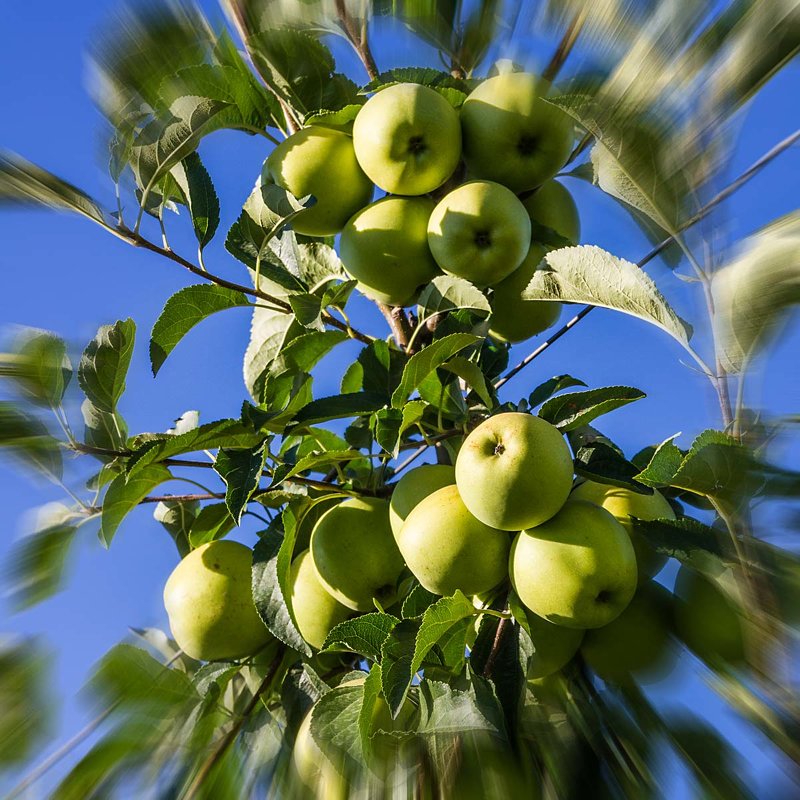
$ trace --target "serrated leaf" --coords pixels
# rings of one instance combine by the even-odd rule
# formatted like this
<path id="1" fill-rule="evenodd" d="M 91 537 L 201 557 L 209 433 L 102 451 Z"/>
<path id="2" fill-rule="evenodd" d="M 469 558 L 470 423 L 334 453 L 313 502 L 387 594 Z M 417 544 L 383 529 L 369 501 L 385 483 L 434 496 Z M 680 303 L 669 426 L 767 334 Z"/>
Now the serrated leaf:
<path id="1" fill-rule="evenodd" d="M 384 642 L 381 648 L 382 682 L 383 692 L 391 711 L 393 717 L 396 717 L 406 697 L 413 676 L 411 665 L 413 660 L 415 643 L 420 624 L 417 620 L 404 619 L 396 624 Z"/>
<path id="2" fill-rule="evenodd" d="M 696 552 L 709 553 L 719 558 L 731 555 L 728 548 L 723 548 L 718 531 L 696 520 L 686 517 L 675 519 L 640 520 L 632 517 L 632 524 L 636 532 L 641 535 L 657 552 L 691 562 Z"/>
<path id="3" fill-rule="evenodd" d="M 115 451 L 124 450 L 128 432 L 126 423 L 118 411 L 110 413 L 97 408 L 89 399 L 85 399 L 81 406 L 81 413 L 85 424 L 84 433 L 84 439 L 86 443 L 92 446 Z"/>
<path id="4" fill-rule="evenodd" d="M 322 651 L 335 650 L 341 650 L 352 651 L 372 660 L 379 660 L 381 653 L 381 647 L 399 620 L 391 614 L 371 612 L 337 624 L 329 633 L 322 647 Z"/>
<path id="5" fill-rule="evenodd" d="M 460 351 L 482 340 L 482 337 L 464 333 L 455 333 L 435 341 L 411 357 L 406 364 L 403 371 L 401 382 L 392 395 L 392 407 L 401 408 L 410 395 L 425 379 L 429 375 Z"/>
<path id="6" fill-rule="evenodd" d="M 291 295 L 288 300 L 297 321 L 306 328 L 321 330 L 323 326 L 320 316 L 322 311 L 322 299 L 315 295 L 308 293 L 300 293 L 302 294 Z"/>
<path id="7" fill-rule="evenodd" d="M 169 298 L 152 329 L 149 350 L 153 374 L 156 375 L 166 359 L 178 343 L 194 326 L 214 313 L 231 308 L 252 305 L 243 293 L 211 284 L 202 284 L 183 288 Z"/>
<path id="8" fill-rule="evenodd" d="M 267 449 L 261 445 L 254 449 L 220 448 L 214 463 L 214 469 L 220 476 L 226 484 L 226 505 L 234 521 L 238 525 L 250 499 L 258 487 L 264 467 Z"/>
<path id="9" fill-rule="evenodd" d="M 471 731 L 484 731 L 497 735 L 502 733 L 502 724 L 497 722 L 502 719 L 502 712 L 495 697 L 493 709 L 485 700 L 480 703 L 473 685 L 466 691 L 460 691 L 452 688 L 445 683 L 425 679 L 420 685 L 420 719 L 419 732 L 422 736 L 449 735 L 462 735 Z"/>
<path id="10" fill-rule="evenodd" d="M 456 356 L 448 361 L 442 368 L 455 374 L 463 380 L 478 396 L 487 408 L 491 409 L 494 405 L 494 401 L 484 375 L 478 364 L 460 356 Z"/>
<path id="11" fill-rule="evenodd" d="M 539 416 L 565 432 L 587 424 L 599 416 L 621 407 L 646 396 L 643 392 L 635 388 L 623 386 L 614 386 L 580 392 L 568 393 L 552 398 L 544 403 L 539 412 Z"/>
<path id="12" fill-rule="evenodd" d="M 555 376 L 544 382 L 534 389 L 529 396 L 528 403 L 532 409 L 544 402 L 563 389 L 578 386 L 588 386 L 584 382 L 567 374 Z"/>
<path id="13" fill-rule="evenodd" d="M 191 216 L 194 231 L 201 251 L 213 238 L 220 223 L 220 210 L 219 201 L 210 176 L 196 153 L 191 153 L 171 169 L 169 174 L 180 189 Z"/>
<path id="14" fill-rule="evenodd" d="M 357 103 L 347 105 L 340 109 L 334 111 L 326 110 L 320 110 L 307 115 L 304 121 L 304 126 L 315 125 L 331 128 L 348 132 L 352 130 L 353 123 L 363 104 Z"/>
<path id="15" fill-rule="evenodd" d="M 191 525 L 189 532 L 189 543 L 193 549 L 214 540 L 222 538 L 234 527 L 235 523 L 230 514 L 226 503 L 214 503 L 201 508 Z"/>
<path id="16" fill-rule="evenodd" d="M 158 503 L 153 512 L 153 516 L 169 533 L 176 545 L 180 558 L 185 557 L 191 549 L 188 536 L 191 527 L 199 511 L 199 501 L 163 501 Z"/>
<path id="17" fill-rule="evenodd" d="M 363 764 L 359 720 L 365 686 L 345 683 L 324 694 L 313 707 L 310 728 L 313 739 L 325 755 L 343 772 L 356 769 Z"/>
<path id="18" fill-rule="evenodd" d="M 426 67 L 401 67 L 384 72 L 380 74 L 361 89 L 361 94 L 373 93 L 392 85 L 399 83 L 414 83 L 433 88 L 450 88 L 467 94 L 471 89 L 470 85 L 466 80 L 455 77 L 448 72 Z"/>
<path id="19" fill-rule="evenodd" d="M 345 463 L 364 456 L 356 450 L 349 450 L 339 451 L 327 450 L 322 452 L 313 452 L 303 457 L 284 474 L 281 474 L 280 481 L 284 481 L 289 479 L 294 476 L 306 471 L 326 471 L 333 465 L 339 463 Z"/>
<path id="20" fill-rule="evenodd" d="M 125 381 L 133 350 L 136 327 L 132 319 L 129 319 L 100 327 L 96 336 L 87 346 L 81 358 L 78 369 L 78 381 L 82 389 L 95 406 L 101 410 L 113 414 L 117 404 L 125 389 Z"/>
<path id="21" fill-rule="evenodd" d="M 491 305 L 483 293 L 469 281 L 455 276 L 445 275 L 438 275 L 420 293 L 418 301 L 418 320 L 425 320 L 438 313 L 458 309 L 468 309 L 488 315 L 491 311 Z"/>
<path id="22" fill-rule="evenodd" d="M 322 398 L 308 404 L 294 416 L 294 424 L 299 425 L 312 425 L 332 420 L 358 416 L 371 413 L 380 409 L 386 404 L 385 396 L 372 392 L 359 392 Z"/>
<path id="23" fill-rule="evenodd" d="M 110 546 L 112 540 L 119 526 L 124 519 L 155 487 L 172 478 L 168 469 L 161 464 L 153 464 L 140 469 L 137 474 L 126 479 L 126 475 L 118 475 L 110 484 L 104 498 L 101 517 L 100 538 L 106 547 Z"/>
<path id="24" fill-rule="evenodd" d="M 423 615 L 430 605 L 437 601 L 438 597 L 417 583 L 409 593 L 403 602 L 401 614 L 404 619 L 411 619 L 419 617 Z"/>
<path id="25" fill-rule="evenodd" d="M 638 468 L 622 456 L 614 449 L 602 442 L 593 442 L 576 448 L 574 462 L 576 474 L 598 483 L 622 487 L 641 494 L 651 494 L 653 490 L 633 479 L 639 474 Z"/>
<path id="26" fill-rule="evenodd" d="M 474 616 L 475 608 L 470 600 L 461 591 L 456 591 L 452 597 L 443 597 L 428 607 L 423 614 L 416 640 L 413 659 L 411 665 L 411 675 L 419 669 L 424 659 L 433 646 L 454 626 L 462 620 Z"/>
<path id="27" fill-rule="evenodd" d="M 37 418 L 18 409 L 12 402 L 0 401 L 0 449 L 5 449 L 23 462 L 46 475 L 60 479 L 63 468 L 61 452 L 57 440 L 51 436 L 44 424 Z"/>
<path id="28" fill-rule="evenodd" d="M 527 300 L 544 300 L 580 303 L 604 307 L 637 317 L 657 326 L 672 336 L 686 348 L 692 330 L 672 309 L 646 274 L 634 264 L 614 256 L 598 247 L 585 245 L 565 248 L 547 253 L 522 296 Z"/>
<path id="29" fill-rule="evenodd" d="M 26 397 L 36 404 L 48 407 L 60 405 L 72 375 L 72 367 L 67 354 L 65 342 L 59 337 L 47 331 L 29 328 L 22 331 L 15 341 L 11 353 L 0 355 L 0 376 L 12 379 L 22 391 Z"/>

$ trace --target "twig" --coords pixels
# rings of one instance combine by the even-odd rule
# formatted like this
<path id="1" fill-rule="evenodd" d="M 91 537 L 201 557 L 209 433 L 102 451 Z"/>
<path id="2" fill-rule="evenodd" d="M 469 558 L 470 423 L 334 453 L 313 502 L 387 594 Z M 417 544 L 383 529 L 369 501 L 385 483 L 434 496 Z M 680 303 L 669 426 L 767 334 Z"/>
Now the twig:
<path id="1" fill-rule="evenodd" d="M 494 666 L 507 628 L 510 623 L 508 618 L 502 618 L 499 622 L 496 631 L 491 650 L 488 656 L 483 671 L 484 678 L 491 679 Z"/>
<path id="2" fill-rule="evenodd" d="M 549 63 L 542 73 L 542 77 L 548 84 L 554 81 L 573 48 L 582 29 L 586 18 L 588 8 L 588 4 L 584 4 L 581 8 L 575 15 L 569 24 L 558 46 Z"/>
<path id="3" fill-rule="evenodd" d="M 370 79 L 375 80 L 380 74 L 371 51 L 367 35 L 366 24 L 362 23 L 361 29 L 357 30 L 355 22 L 348 12 L 346 7 L 345 0 L 335 0 L 335 6 L 343 31 L 358 55 Z"/>
<path id="4" fill-rule="evenodd" d="M 407 348 L 411 335 L 410 324 L 402 307 L 394 307 L 381 303 L 377 303 L 379 309 L 389 325 L 398 346 L 404 350 Z"/>

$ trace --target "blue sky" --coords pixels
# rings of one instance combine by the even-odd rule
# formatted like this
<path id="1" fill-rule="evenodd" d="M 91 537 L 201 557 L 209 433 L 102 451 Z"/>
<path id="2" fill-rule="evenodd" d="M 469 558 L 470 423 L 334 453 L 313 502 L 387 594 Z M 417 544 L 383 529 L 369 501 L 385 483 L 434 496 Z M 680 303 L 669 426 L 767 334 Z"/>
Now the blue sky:
<path id="1" fill-rule="evenodd" d="M 79 351 L 101 324 L 132 316 L 140 332 L 121 409 L 132 432 L 165 430 L 184 410 L 199 409 L 202 422 L 236 415 L 245 396 L 240 363 L 249 336 L 247 312 L 234 309 L 204 322 L 181 343 L 154 381 L 147 361 L 147 335 L 168 296 L 193 281 L 175 265 L 130 247 L 76 217 L 28 210 L 4 212 L 0 217 L 1 326 L 25 325 L 55 330 Z M 5 98 L 0 123 L 0 145 L 46 167 L 110 204 L 112 186 L 103 169 L 102 120 L 84 88 L 87 68 L 84 52 L 118 3 L 112 0 L 64 5 L 48 0 L 44 3 L 9 3 L 4 10 L 4 45 L 0 53 L 0 95 Z M 53 694 L 60 708 L 55 741 L 66 739 L 89 718 L 75 696 L 95 661 L 112 645 L 126 636 L 128 626 L 166 626 L 160 591 L 177 558 L 173 543 L 145 509 L 131 516 L 108 552 L 100 547 L 92 530 L 84 529 L 72 557 L 66 591 L 31 611 L 13 617 L 3 604 L 1 631 L 42 636 L 52 652 Z M 655 327 L 599 309 L 504 388 L 504 399 L 518 399 L 551 375 L 569 372 L 592 386 L 626 384 L 645 390 L 648 398 L 602 419 L 602 429 L 630 453 L 682 431 L 679 443 L 685 447 L 703 428 L 718 426 L 718 408 L 705 379 L 684 363 L 681 348 Z M 200 150 L 221 198 L 223 221 L 205 260 L 211 270 L 244 282 L 245 269 L 224 253 L 224 233 L 237 216 L 267 153 L 263 139 L 223 131 L 207 140 Z M 798 121 L 796 97 L 800 96 L 800 71 L 795 65 L 769 84 L 738 124 L 738 142 L 730 170 L 731 178 L 795 128 Z M 783 155 L 734 198 L 717 221 L 732 241 L 795 208 L 800 148 Z M 737 722 L 720 701 L 704 689 L 702 676 L 683 664 L 678 679 L 656 690 L 664 702 L 698 709 L 747 755 L 745 768 L 765 791 L 779 774 L 779 768 L 760 753 L 765 742 Z M 634 261 L 648 250 L 647 243 L 626 215 L 596 189 L 574 180 L 567 182 L 581 210 L 582 242 L 597 244 Z M 753 404 L 774 414 L 795 413 L 800 406 L 800 379 L 796 368 L 800 328 L 794 323 L 771 351 L 753 385 Z M 0 461 L 0 512 L 6 531 L 0 542 L 0 563 L 5 564 L 12 539 L 22 531 L 27 509 L 61 497 L 56 487 L 34 483 L 7 461 Z M 696 295 L 657 263 L 648 270 L 684 318 L 697 319 Z M 379 37 L 374 48 L 381 68 L 436 61 L 404 41 Z M 315 389 L 318 394 L 335 393 L 348 356 L 352 358 L 359 348 L 351 342 L 325 361 Z M 186 215 L 169 219 L 173 248 L 188 254 L 195 251 Z M 355 300 L 351 314 L 373 333 L 384 334 L 384 321 L 365 301 Z M 532 66 L 544 64 L 551 51 L 537 40 L 532 43 Z M 787 464 L 800 465 L 787 438 L 779 452 Z M 360 81 L 357 62 L 347 53 L 340 62 Z M 245 528 L 240 538 L 253 543 L 254 530 Z M 514 350 L 512 357 L 526 354 L 525 343 Z M 769 532 L 777 541 L 779 526 Z"/>

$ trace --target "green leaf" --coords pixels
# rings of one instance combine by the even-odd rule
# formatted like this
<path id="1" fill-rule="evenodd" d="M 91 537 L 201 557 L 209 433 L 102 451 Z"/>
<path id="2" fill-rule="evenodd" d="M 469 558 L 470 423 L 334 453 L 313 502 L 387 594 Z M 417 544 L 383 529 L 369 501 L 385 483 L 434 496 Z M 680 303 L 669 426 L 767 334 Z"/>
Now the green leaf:
<path id="1" fill-rule="evenodd" d="M 409 593 L 403 602 L 402 607 L 401 614 L 404 619 L 411 619 L 421 617 L 431 604 L 437 601 L 438 597 L 417 583 Z"/>
<path id="2" fill-rule="evenodd" d="M 289 303 L 298 322 L 305 327 L 311 329 L 322 330 L 324 326 L 320 318 L 322 310 L 322 299 L 314 294 L 304 293 L 289 296 Z"/>
<path id="3" fill-rule="evenodd" d="M 697 554 L 709 553 L 720 558 L 730 556 L 730 548 L 723 548 L 719 534 L 712 528 L 696 520 L 686 517 L 675 519 L 642 520 L 631 517 L 634 530 L 640 535 L 658 552 L 696 565 Z"/>
<path id="4" fill-rule="evenodd" d="M 482 337 L 464 333 L 456 333 L 435 341 L 411 357 L 405 365 L 400 384 L 392 395 L 392 407 L 401 408 L 412 392 L 421 385 L 424 379 L 460 351 L 482 340 Z"/>
<path id="5" fill-rule="evenodd" d="M 84 420 L 84 441 L 91 446 L 116 451 L 124 450 L 128 433 L 126 423 L 118 411 L 111 413 L 101 410 L 86 398 L 81 405 L 81 413 Z M 109 460 L 110 457 L 101 457 L 101 459 Z"/>
<path id="6" fill-rule="evenodd" d="M 125 389 L 125 381 L 133 350 L 136 327 L 132 319 L 100 327 L 96 336 L 87 346 L 82 355 L 78 369 L 78 382 L 89 400 L 100 410 L 113 414 L 117 404 Z"/>
<path id="7" fill-rule="evenodd" d="M 373 751 L 371 738 L 376 726 L 375 711 L 381 697 L 382 689 L 382 671 L 379 663 L 373 663 L 363 685 L 363 697 L 359 715 L 358 724 L 362 752 L 368 763 Z"/>
<path id="8" fill-rule="evenodd" d="M 172 478 L 168 469 L 162 465 L 149 465 L 139 470 L 135 476 L 131 476 L 126 480 L 126 475 L 118 475 L 110 484 L 103 500 L 101 520 L 100 537 L 106 547 L 110 546 L 112 540 L 123 519 L 157 486 Z"/>
<path id="9" fill-rule="evenodd" d="M 190 213 L 195 234 L 201 251 L 213 239 L 220 221 L 220 212 L 219 201 L 209 174 L 196 153 L 191 153 L 170 170 L 170 175 L 182 192 L 184 202 Z"/>
<path id="10" fill-rule="evenodd" d="M 291 596 L 288 582 L 296 531 L 296 521 L 290 506 L 283 513 L 284 536 L 273 530 L 265 531 L 254 548 L 253 567 L 253 595 L 256 607 L 261 618 L 274 636 L 288 646 L 306 656 L 311 656 L 311 650 L 297 629 L 289 611 L 286 599 Z"/>
<path id="11" fill-rule="evenodd" d="M 404 367 L 408 359 L 405 354 L 396 349 L 383 340 L 376 340 L 361 350 L 356 361 L 363 369 L 362 380 L 364 391 L 384 394 L 388 403 L 393 393 L 399 384 L 402 377 Z"/>
<path id="12" fill-rule="evenodd" d="M 460 91 L 468 94 L 471 90 L 471 84 L 465 80 L 453 76 L 448 72 L 426 67 L 402 67 L 386 71 L 380 74 L 361 89 L 361 94 L 369 94 L 398 83 L 415 83 L 432 88 L 448 88 Z"/>
<path id="13" fill-rule="evenodd" d="M 392 716 L 396 717 L 406 697 L 413 675 L 411 667 L 414 656 L 415 642 L 420 625 L 420 621 L 405 619 L 396 624 L 384 642 L 381 648 L 382 682 L 383 692 L 391 710 Z"/>
<path id="14" fill-rule="evenodd" d="M 49 332 L 35 329 L 25 329 L 15 342 L 11 354 L 0 354 L 0 377 L 12 378 L 28 399 L 41 406 L 59 406 L 72 376 L 72 366 L 67 355 L 65 342 L 59 337 Z"/>
<path id="15" fill-rule="evenodd" d="M 637 317 L 659 327 L 687 348 L 691 331 L 687 324 L 677 316 L 647 275 L 633 263 L 618 258 L 598 247 L 585 245 L 565 248 L 547 253 L 522 296 L 527 300 L 542 300 L 572 302 L 604 307 Z"/>
<path id="16" fill-rule="evenodd" d="M 153 373 L 156 375 L 166 359 L 178 343 L 194 326 L 214 313 L 231 308 L 252 305 L 243 293 L 211 284 L 202 284 L 183 288 L 169 298 L 153 327 L 150 339 L 150 357 Z"/>
<path id="17" fill-rule="evenodd" d="M 313 707 L 310 728 L 313 739 L 325 755 L 336 765 L 337 770 L 347 771 L 355 770 L 363 764 L 359 720 L 364 692 L 364 686 L 345 683 L 324 694 Z"/>
<path id="18" fill-rule="evenodd" d="M 568 374 L 564 374 L 553 377 L 536 387 L 529 396 L 528 401 L 530 407 L 534 408 L 547 400 L 560 391 L 564 389 L 576 386 L 588 386 L 584 382 Z"/>
<path id="19" fill-rule="evenodd" d="M 214 469 L 220 476 L 226 484 L 226 504 L 232 518 L 238 525 L 250 499 L 259 485 L 265 461 L 267 450 L 262 444 L 254 449 L 244 449 L 220 448 L 214 463 Z"/>
<path id="20" fill-rule="evenodd" d="M 307 115 L 303 123 L 304 127 L 311 125 L 316 125 L 344 131 L 349 133 L 352 129 L 353 123 L 363 104 L 359 103 L 351 103 L 338 110 L 333 111 L 325 110 L 320 110 Z"/>
<path id="21" fill-rule="evenodd" d="M 438 275 L 420 293 L 418 301 L 418 320 L 426 320 L 438 313 L 459 309 L 468 309 L 487 315 L 491 312 L 491 306 L 484 294 L 470 282 L 462 278 L 448 275 Z"/>
<path id="22" fill-rule="evenodd" d="M 351 461 L 355 459 L 363 458 L 363 454 L 354 449 L 340 451 L 327 450 L 320 452 L 312 452 L 304 456 L 284 474 L 280 475 L 280 482 L 284 481 L 305 471 L 327 472 L 332 465 Z"/>
<path id="23" fill-rule="evenodd" d="M 380 409 L 387 403 L 385 397 L 374 392 L 358 392 L 321 398 L 310 403 L 303 408 L 294 416 L 294 424 L 307 426 L 336 419 L 353 417 L 371 413 Z"/>
<path id="24" fill-rule="evenodd" d="M 302 663 L 290 668 L 281 686 L 281 699 L 287 720 L 287 732 L 290 737 L 294 737 L 298 728 L 314 704 L 325 694 L 329 691 L 329 687 L 308 664 Z"/>
<path id="25" fill-rule="evenodd" d="M 656 448 L 647 465 L 634 477 L 638 481 L 654 488 L 669 486 L 672 479 L 679 469 L 685 455 L 673 442 L 674 437 L 670 437 Z"/>
<path id="26" fill-rule="evenodd" d="M 428 607 L 423 614 L 416 640 L 413 659 L 411 665 L 411 674 L 415 673 L 421 666 L 428 652 L 459 622 L 474 615 L 475 609 L 471 600 L 464 596 L 463 592 L 457 591 L 452 597 L 443 597 Z M 466 644 L 465 640 L 461 647 L 462 654 Z"/>
<path id="27" fill-rule="evenodd" d="M 565 432 L 589 423 L 595 418 L 646 396 L 643 392 L 635 388 L 623 386 L 612 386 L 580 392 L 564 394 L 546 401 L 539 412 L 539 416 Z"/>
<path id="28" fill-rule="evenodd" d="M 41 205 L 53 209 L 72 211 L 82 215 L 108 229 L 114 228 L 112 217 L 85 193 L 63 180 L 14 154 L 0 152 L 0 205 L 17 203 Z"/>
<path id="29" fill-rule="evenodd" d="M 465 381 L 478 396 L 487 408 L 491 409 L 495 403 L 485 377 L 478 364 L 460 356 L 456 356 L 446 363 L 442 368 L 455 374 Z"/>
<path id="30" fill-rule="evenodd" d="M 207 543 L 224 537 L 236 525 L 230 514 L 226 503 L 214 503 L 203 507 L 192 522 L 189 532 L 189 542 L 193 550 Z"/>
<path id="31" fill-rule="evenodd" d="M 399 620 L 391 614 L 374 612 L 361 615 L 353 619 L 347 620 L 338 624 L 329 632 L 321 651 L 338 650 L 352 651 L 372 660 L 379 660 L 381 655 L 381 647 Z"/>
<path id="32" fill-rule="evenodd" d="M 295 322 L 293 315 L 258 307 L 253 310 L 250 339 L 244 358 L 244 375 L 246 387 L 256 402 L 261 403 L 264 385 L 265 375 L 286 344 L 292 340 L 302 328 Z"/>
<path id="33" fill-rule="evenodd" d="M 18 409 L 12 402 L 0 401 L 0 449 L 6 449 L 13 455 L 27 465 L 50 476 L 60 479 L 63 468 L 61 452 L 57 440 L 52 437 L 43 423 L 38 419 Z"/>
<path id="34" fill-rule="evenodd" d="M 180 558 L 184 557 L 190 552 L 189 532 L 199 512 L 200 506 L 198 501 L 168 501 L 158 502 L 153 512 L 153 516 L 169 533 L 176 545 Z"/>
<path id="35" fill-rule="evenodd" d="M 601 441 L 594 441 L 578 446 L 575 450 L 575 470 L 578 475 L 599 483 L 622 487 L 641 494 L 651 494 L 653 490 L 633 479 L 639 472 L 636 466 L 622 456 L 613 448 Z"/>
<path id="36" fill-rule="evenodd" d="M 472 731 L 482 731 L 501 736 L 503 731 L 502 712 L 496 699 L 490 693 L 482 692 L 479 696 L 473 684 L 466 692 L 453 689 L 445 683 L 425 679 L 420 685 L 420 718 L 419 733 L 426 737 L 437 735 L 462 735 Z"/>

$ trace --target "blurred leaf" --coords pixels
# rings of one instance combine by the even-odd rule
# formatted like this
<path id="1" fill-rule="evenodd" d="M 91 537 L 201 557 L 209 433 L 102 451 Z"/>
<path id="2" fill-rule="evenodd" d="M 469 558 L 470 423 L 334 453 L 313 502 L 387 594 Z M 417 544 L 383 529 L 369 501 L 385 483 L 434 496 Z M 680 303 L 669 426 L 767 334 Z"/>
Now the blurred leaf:
<path id="1" fill-rule="evenodd" d="M 4 449 L 30 467 L 60 481 L 63 467 L 61 451 L 57 440 L 51 436 L 43 423 L 37 418 L 22 411 L 9 401 L 0 401 L 0 450 Z"/>
<path id="2" fill-rule="evenodd" d="M 336 419 L 353 417 L 379 410 L 386 404 L 385 396 L 371 392 L 358 392 L 321 398 L 310 403 L 297 413 L 294 418 L 294 424 L 306 426 Z"/>
<path id="3" fill-rule="evenodd" d="M 327 692 L 321 697 L 313 708 L 310 728 L 312 737 L 322 751 L 340 770 L 357 770 L 363 761 L 359 728 L 359 719 L 365 686 L 345 683 Z"/>
<path id="4" fill-rule="evenodd" d="M 342 650 L 355 652 L 366 658 L 379 661 L 381 653 L 381 647 L 399 620 L 391 614 L 373 612 L 337 624 L 329 633 L 323 645 L 322 650 Z"/>
<path id="5" fill-rule="evenodd" d="M 564 394 L 546 401 L 539 412 L 539 416 L 565 432 L 589 423 L 597 417 L 647 396 L 636 388 L 621 386 L 613 386 L 599 389 Z"/>
<path id="6" fill-rule="evenodd" d="M 529 300 L 556 300 L 600 306 L 625 313 L 654 324 L 672 336 L 687 348 L 691 329 L 680 319 L 660 293 L 651 279 L 634 264 L 616 257 L 596 246 L 578 246 L 565 248 L 547 253 L 540 267 L 523 293 L 523 298 Z"/>
<path id="7" fill-rule="evenodd" d="M 10 377 L 31 401 L 40 405 L 58 407 L 61 402 L 72 375 L 72 367 L 66 351 L 66 344 L 61 338 L 49 332 L 35 329 L 24 329 L 15 342 L 11 354 L 0 354 L 0 377 Z"/>
<path id="8" fill-rule="evenodd" d="M 193 524 L 197 517 L 200 507 L 198 501 L 168 501 L 158 502 L 153 512 L 153 516 L 167 531 L 175 542 L 180 558 L 184 557 L 190 552 L 189 533 Z"/>
<path id="9" fill-rule="evenodd" d="M 281 698 L 287 719 L 287 731 L 292 739 L 310 709 L 323 695 L 329 691 L 329 687 L 308 664 L 302 663 L 289 669 L 281 687 Z"/>
<path id="10" fill-rule="evenodd" d="M 698 565 L 692 558 L 697 552 L 708 553 L 721 558 L 730 555 L 729 548 L 723 548 L 718 533 L 712 528 L 696 520 L 686 517 L 675 519 L 643 520 L 632 518 L 632 523 L 636 532 L 646 539 L 653 548 L 661 553 Z"/>
<path id="11" fill-rule="evenodd" d="M 191 153 L 170 170 L 170 175 L 182 192 L 185 203 L 190 213 L 195 234 L 201 250 L 213 239 L 220 221 L 219 201 L 209 174 L 196 153 Z"/>
<path id="12" fill-rule="evenodd" d="M 438 681 L 424 680 L 420 685 L 420 707 L 421 715 L 419 733 L 424 736 L 441 735 L 461 735 L 471 731 L 484 731 L 501 736 L 503 731 L 502 712 L 496 699 L 490 693 L 482 692 L 480 698 L 473 684 L 467 691 L 460 691 Z"/>
<path id="13" fill-rule="evenodd" d="M 96 336 L 87 346 L 82 355 L 78 369 L 78 382 L 90 401 L 100 410 L 113 414 L 117 404 L 125 389 L 125 381 L 133 350 L 136 327 L 132 319 L 100 327 Z"/>
<path id="14" fill-rule="evenodd" d="M 214 540 L 222 538 L 236 525 L 230 514 L 226 503 L 213 503 L 203 507 L 192 522 L 189 532 L 189 543 L 193 549 Z"/>
<path id="15" fill-rule="evenodd" d="M 251 497 L 259 485 L 267 454 L 267 450 L 262 444 L 252 449 L 226 448 L 220 448 L 214 463 L 214 470 L 222 479 L 226 485 L 226 505 L 234 521 L 238 525 Z"/>
<path id="16" fill-rule="evenodd" d="M 588 386 L 584 382 L 567 374 L 555 376 L 536 387 L 529 396 L 528 403 L 532 409 L 544 402 L 563 389 L 578 386 Z"/>
<path id="17" fill-rule="evenodd" d="M 150 340 L 150 358 L 153 372 L 155 376 L 166 359 L 180 340 L 197 324 L 212 314 L 225 309 L 251 305 L 244 293 L 211 284 L 202 284 L 183 288 L 169 298 L 153 327 Z"/>
<path id="18" fill-rule="evenodd" d="M 451 88 L 465 93 L 469 93 L 471 86 L 466 80 L 454 77 L 448 72 L 426 67 L 402 67 L 383 72 L 361 89 L 361 94 L 369 94 L 398 83 L 414 83 L 433 88 Z"/>

